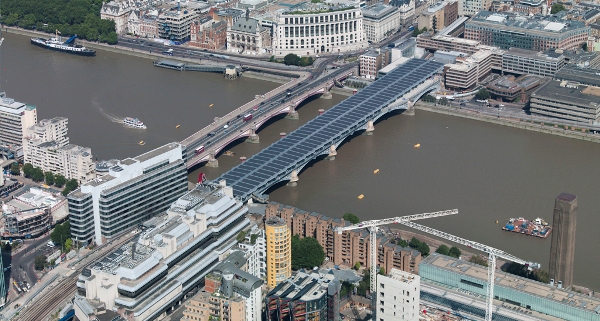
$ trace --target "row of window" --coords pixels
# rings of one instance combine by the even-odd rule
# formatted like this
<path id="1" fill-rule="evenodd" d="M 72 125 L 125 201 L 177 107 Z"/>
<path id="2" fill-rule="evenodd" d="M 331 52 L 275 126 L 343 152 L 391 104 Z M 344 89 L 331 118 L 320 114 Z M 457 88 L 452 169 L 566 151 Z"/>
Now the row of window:
<path id="1" fill-rule="evenodd" d="M 348 20 L 349 19 L 356 19 L 356 11 L 349 13 L 316 16 L 308 17 L 304 17 L 284 18 L 284 24 L 308 24 L 328 22 Z"/>
<path id="2" fill-rule="evenodd" d="M 311 26 L 289 27 L 283 27 L 285 37 L 299 37 L 320 36 L 334 34 L 353 32 L 358 30 L 357 20 L 352 22 L 340 23 L 323 25 Z M 279 33 L 281 36 L 281 29 Z"/>

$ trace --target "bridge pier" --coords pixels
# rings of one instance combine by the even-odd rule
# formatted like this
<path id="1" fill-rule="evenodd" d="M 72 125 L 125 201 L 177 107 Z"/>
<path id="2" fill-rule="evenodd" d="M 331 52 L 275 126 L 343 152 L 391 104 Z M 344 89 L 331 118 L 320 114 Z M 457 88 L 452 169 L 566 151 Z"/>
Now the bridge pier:
<path id="1" fill-rule="evenodd" d="M 209 155 L 209 159 L 206 165 L 207 167 L 211 167 L 215 168 L 218 167 L 218 161 L 215 157 L 215 152 L 211 152 Z"/>
<path id="2" fill-rule="evenodd" d="M 409 99 L 407 105 L 408 103 L 408 106 L 406 110 L 403 114 L 410 115 L 410 116 L 414 116 L 415 114 L 414 102 L 413 101 Z"/>
<path id="3" fill-rule="evenodd" d="M 374 126 L 374 122 L 371 120 L 370 119 L 367 123 L 367 127 L 364 133 L 364 135 L 373 135 L 373 131 L 375 130 Z"/>
<path id="4" fill-rule="evenodd" d="M 259 143 L 259 137 L 257 133 L 256 135 L 256 128 L 251 128 L 250 131 L 251 131 L 249 136 L 246 140 L 245 142 L 250 143 Z"/>
<path id="5" fill-rule="evenodd" d="M 331 160 L 335 160 L 337 154 L 336 147 L 335 145 L 331 145 L 329 149 L 329 153 L 326 159 Z"/>
<path id="6" fill-rule="evenodd" d="M 329 90 L 329 87 L 327 86 L 324 87 L 324 92 L 320 97 L 320 98 L 325 99 L 332 99 L 332 95 Z"/>
<path id="7" fill-rule="evenodd" d="M 286 119 L 297 120 L 299 119 L 299 115 L 297 111 L 295 110 L 295 106 L 293 105 L 290 106 L 290 111 L 289 111 L 287 116 L 285 117 Z"/>
<path id="8" fill-rule="evenodd" d="M 291 173 L 291 177 L 289 183 L 288 181 L 287 186 L 297 186 L 297 183 L 299 179 L 298 176 L 298 172 L 297 170 L 293 170 Z"/>

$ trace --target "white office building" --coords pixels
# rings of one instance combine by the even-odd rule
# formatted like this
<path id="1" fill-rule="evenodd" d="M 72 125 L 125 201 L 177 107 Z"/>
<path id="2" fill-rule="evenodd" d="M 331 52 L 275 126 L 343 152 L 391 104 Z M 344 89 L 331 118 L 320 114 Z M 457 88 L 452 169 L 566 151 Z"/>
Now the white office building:
<path id="1" fill-rule="evenodd" d="M 37 122 L 37 112 L 35 106 L 17 102 L 11 98 L 7 98 L 4 92 L 0 92 L 0 144 L 9 145 L 21 145 L 24 131 L 29 127 L 35 125 Z"/>
<path id="2" fill-rule="evenodd" d="M 363 18 L 361 9 L 357 7 L 341 5 L 331 7 L 322 3 L 303 3 L 275 16 L 273 39 L 273 54 L 277 57 L 283 57 L 291 53 L 301 56 L 314 56 L 320 54 L 335 54 L 349 52 L 362 49 L 368 46 L 363 27 Z"/>
<path id="3" fill-rule="evenodd" d="M 377 319 L 380 321 L 395 321 L 399 320 L 418 321 L 419 317 L 420 291 L 420 276 L 393 268 L 387 276 L 381 275 L 377 275 Z"/>
<path id="4" fill-rule="evenodd" d="M 183 146 L 177 143 L 170 143 L 141 155 L 133 158 L 127 158 L 110 168 L 107 174 L 85 183 L 78 189 L 68 195 L 69 211 L 72 238 L 83 242 L 92 241 L 99 245 L 104 244 L 109 239 L 163 212 L 179 197 L 187 191 L 187 171 L 185 163 Z"/>
<path id="5" fill-rule="evenodd" d="M 362 7 L 363 17 L 363 24 L 367 40 L 374 43 L 380 42 L 400 29 L 400 12 L 398 8 L 379 3 L 363 8 Z"/>

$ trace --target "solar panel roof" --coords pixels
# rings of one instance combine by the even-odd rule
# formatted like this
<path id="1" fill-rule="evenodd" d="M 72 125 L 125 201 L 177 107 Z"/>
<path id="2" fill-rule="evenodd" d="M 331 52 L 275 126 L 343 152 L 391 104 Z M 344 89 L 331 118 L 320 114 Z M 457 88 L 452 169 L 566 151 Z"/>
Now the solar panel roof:
<path id="1" fill-rule="evenodd" d="M 269 187 L 277 183 L 277 178 L 292 165 L 308 155 L 312 155 L 330 142 L 331 138 L 341 134 L 349 128 L 364 120 L 365 116 L 371 114 L 392 103 L 418 85 L 437 72 L 443 67 L 443 63 L 419 59 L 411 59 L 364 89 L 333 107 L 321 115 L 310 121 L 285 137 L 279 140 L 221 176 L 217 180 L 226 180 L 227 184 L 233 187 L 234 195 L 246 200 L 253 192 L 265 192 L 257 190 L 261 186 Z"/>

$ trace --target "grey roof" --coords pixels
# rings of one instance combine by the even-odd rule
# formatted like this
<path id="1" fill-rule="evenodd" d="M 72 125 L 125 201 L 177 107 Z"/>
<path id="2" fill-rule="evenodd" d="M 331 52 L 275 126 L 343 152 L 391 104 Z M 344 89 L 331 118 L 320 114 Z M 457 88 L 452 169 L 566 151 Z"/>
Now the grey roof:
<path id="1" fill-rule="evenodd" d="M 588 85 L 596 86 L 600 87 L 600 69 L 586 68 L 580 68 L 576 66 L 572 65 L 567 65 L 560 69 L 555 75 L 555 79 L 573 81 Z"/>
<path id="2" fill-rule="evenodd" d="M 264 29 L 263 28 L 260 23 L 256 19 L 252 18 L 241 18 L 231 25 L 231 30 L 233 31 L 244 32 L 253 33 L 260 32 Z"/>
<path id="3" fill-rule="evenodd" d="M 391 3 L 389 4 L 396 7 L 400 7 L 404 5 L 408 5 L 410 4 L 410 0 L 392 0 L 388 3 Z"/>
<path id="4" fill-rule="evenodd" d="M 264 282 L 263 280 L 251 274 L 240 269 L 247 261 L 242 251 L 234 251 L 227 258 L 216 266 L 212 271 L 222 274 L 231 273 L 235 275 L 234 280 L 233 278 L 234 287 L 242 296 L 248 297 L 252 291 L 260 287 Z"/>
<path id="5" fill-rule="evenodd" d="M 399 10 L 396 7 L 383 4 L 384 3 L 379 3 L 366 7 L 362 8 L 363 16 L 366 18 L 377 19 L 381 19 Z"/>
<path id="6" fill-rule="evenodd" d="M 588 28 L 584 22 L 571 20 L 567 21 L 561 19 L 557 16 L 543 16 L 537 15 L 530 17 L 521 14 L 504 12 L 499 12 L 481 11 L 465 24 L 469 25 L 471 24 L 478 25 L 482 24 L 491 25 L 496 25 L 500 28 L 507 28 L 507 30 L 520 30 L 524 29 L 534 31 L 548 33 L 565 33 L 577 29 L 584 28 Z M 553 25 L 561 24 L 565 26 L 557 30 L 552 28 L 550 23 L 556 23 Z"/>
<path id="7" fill-rule="evenodd" d="M 582 92 L 589 87 L 588 86 L 580 85 L 575 88 L 562 87 L 560 81 L 553 80 L 548 82 L 535 91 L 531 96 L 539 98 L 542 97 L 555 101 L 567 102 L 571 104 L 583 106 L 593 106 L 593 103 L 600 107 L 600 95 L 586 93 Z M 599 92 L 600 92 L 600 88 L 594 88 Z"/>

